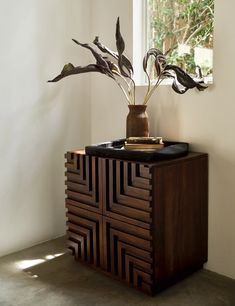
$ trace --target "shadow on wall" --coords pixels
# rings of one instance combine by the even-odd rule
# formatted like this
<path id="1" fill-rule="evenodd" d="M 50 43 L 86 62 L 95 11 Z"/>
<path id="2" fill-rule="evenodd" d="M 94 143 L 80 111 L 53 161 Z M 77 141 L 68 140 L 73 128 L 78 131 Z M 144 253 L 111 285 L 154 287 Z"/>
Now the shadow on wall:
<path id="1" fill-rule="evenodd" d="M 162 85 L 156 92 L 148 103 L 147 111 L 150 121 L 150 136 L 160 136 L 167 140 L 174 141 L 180 141 L 180 126 L 179 109 L 179 105 L 176 100 L 174 96 L 175 94 L 170 89 L 169 91 L 169 86 Z"/>

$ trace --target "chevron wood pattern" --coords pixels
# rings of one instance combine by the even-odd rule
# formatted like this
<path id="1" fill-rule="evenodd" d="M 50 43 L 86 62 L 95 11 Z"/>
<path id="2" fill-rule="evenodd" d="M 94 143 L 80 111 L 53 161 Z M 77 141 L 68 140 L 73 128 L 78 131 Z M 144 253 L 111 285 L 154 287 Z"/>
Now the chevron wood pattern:
<path id="1" fill-rule="evenodd" d="M 104 215 L 124 221 L 147 228 L 151 220 L 152 207 L 151 203 L 152 199 L 151 192 L 151 178 L 150 167 L 138 163 L 116 160 L 107 159 L 102 161 L 103 177 Z"/>
<path id="2" fill-rule="evenodd" d="M 103 234 L 106 239 L 104 242 L 104 269 L 116 276 L 120 279 L 127 282 L 130 285 L 140 290 L 151 293 L 153 285 L 153 272 L 152 243 L 152 239 L 150 231 L 145 229 L 139 229 L 138 227 L 121 222 L 110 218 L 104 217 L 103 220 Z"/>
<path id="3" fill-rule="evenodd" d="M 67 179 L 65 183 L 67 187 L 66 192 L 67 198 L 69 201 L 69 203 L 73 202 L 73 205 L 96 212 L 100 212 L 101 214 L 102 209 L 101 204 L 100 197 L 99 170 L 99 162 L 98 158 L 84 155 L 85 154 L 76 154 L 72 152 L 68 152 L 66 155 L 67 161 L 65 165 L 67 169 L 66 174 Z"/>
<path id="4" fill-rule="evenodd" d="M 83 261 L 98 267 L 102 265 L 101 247 L 103 238 L 102 233 L 102 216 L 98 214 L 85 210 L 67 203 L 66 207 L 68 210 L 66 215 L 68 219 L 67 224 L 68 246 L 75 258 Z"/>
<path id="5" fill-rule="evenodd" d="M 172 160 L 146 164 L 130 161 L 90 156 L 80 151 L 66 153 L 66 195 L 68 248 L 76 259 L 102 271 L 112 277 L 120 280 L 137 289 L 149 294 L 154 294 L 190 273 L 200 268 L 207 259 L 208 175 L 208 155 L 201 153 L 191 153 L 185 157 Z"/>

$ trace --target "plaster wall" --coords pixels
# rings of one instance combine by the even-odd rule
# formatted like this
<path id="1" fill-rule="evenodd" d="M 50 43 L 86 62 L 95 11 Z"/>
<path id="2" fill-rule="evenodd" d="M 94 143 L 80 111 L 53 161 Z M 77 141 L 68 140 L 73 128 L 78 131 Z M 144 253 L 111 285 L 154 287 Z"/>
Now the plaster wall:
<path id="1" fill-rule="evenodd" d="M 86 62 L 86 53 L 78 47 L 71 41 L 72 37 L 78 37 L 82 40 L 88 40 L 90 33 L 89 21 L 90 15 L 90 1 L 76 0 L 23 0 L 19 1 L 11 0 L 5 1 L 1 0 L 0 21 L 0 35 L 1 39 L 0 56 L 0 65 L 1 69 L 0 80 L 0 167 L 1 171 L 0 180 L 0 256 L 4 255 L 61 235 L 65 234 L 64 179 L 64 153 L 68 150 L 81 147 L 90 142 L 90 111 L 89 76 L 83 76 L 78 82 L 78 78 L 67 79 L 55 84 L 50 84 L 46 81 L 59 73 L 66 62 L 72 62 L 76 65 L 82 57 Z"/>
<path id="2" fill-rule="evenodd" d="M 209 257 L 206 268 L 213 271 L 235 278 L 235 186 L 235 141 L 234 137 L 235 125 L 234 115 L 235 111 L 235 99 L 234 82 L 235 60 L 234 54 L 235 44 L 233 29 L 235 28 L 234 12 L 235 8 L 235 2 L 227 0 L 221 1 L 215 0 L 214 84 L 207 90 L 201 93 L 193 90 L 183 95 L 176 95 L 169 86 L 161 86 L 149 102 L 148 111 L 151 127 L 151 134 L 161 136 L 169 140 L 179 140 L 189 142 L 192 150 L 209 153 Z M 91 91 L 91 138 L 93 143 L 118 138 L 125 137 L 125 121 L 128 110 L 121 92 L 112 81 L 102 76 L 93 76 Z M 115 22 L 118 15 L 121 20 L 121 30 L 127 45 L 127 55 L 131 55 L 135 50 L 132 44 L 132 0 L 92 0 L 92 24 L 91 31 L 93 35 L 100 34 L 100 40 L 111 48 L 115 48 Z M 137 97 L 140 104 L 146 88 L 142 86 L 137 88 Z"/>

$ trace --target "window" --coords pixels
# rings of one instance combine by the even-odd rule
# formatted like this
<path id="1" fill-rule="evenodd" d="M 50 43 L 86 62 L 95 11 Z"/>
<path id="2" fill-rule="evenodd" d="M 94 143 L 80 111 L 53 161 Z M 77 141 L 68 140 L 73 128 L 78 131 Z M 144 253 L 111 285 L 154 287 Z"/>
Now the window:
<path id="1" fill-rule="evenodd" d="M 134 47 L 136 46 L 137 40 L 137 36 L 136 31 L 138 31 L 138 37 L 141 38 L 143 48 L 142 57 L 147 50 L 154 47 L 160 49 L 164 53 L 170 50 L 168 54 L 168 62 L 179 66 L 195 77 L 200 66 L 203 77 L 210 81 L 212 80 L 213 56 L 213 33 L 214 11 L 214 0 L 149 0 L 135 1 L 134 8 Z M 133 59 L 140 60 L 140 55 L 136 54 Z M 138 22 L 142 17 L 142 30 Z M 139 82 L 143 83 L 143 76 L 138 78 Z M 139 12 L 142 11 L 142 16 Z"/>

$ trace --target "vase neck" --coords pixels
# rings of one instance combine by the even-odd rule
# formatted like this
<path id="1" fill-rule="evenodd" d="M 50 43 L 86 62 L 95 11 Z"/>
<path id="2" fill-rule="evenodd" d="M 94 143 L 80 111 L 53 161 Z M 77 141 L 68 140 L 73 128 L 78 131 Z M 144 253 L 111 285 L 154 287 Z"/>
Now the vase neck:
<path id="1" fill-rule="evenodd" d="M 145 112 L 147 107 L 147 105 L 128 105 L 129 110 L 130 112 L 134 112 L 138 113 Z"/>

